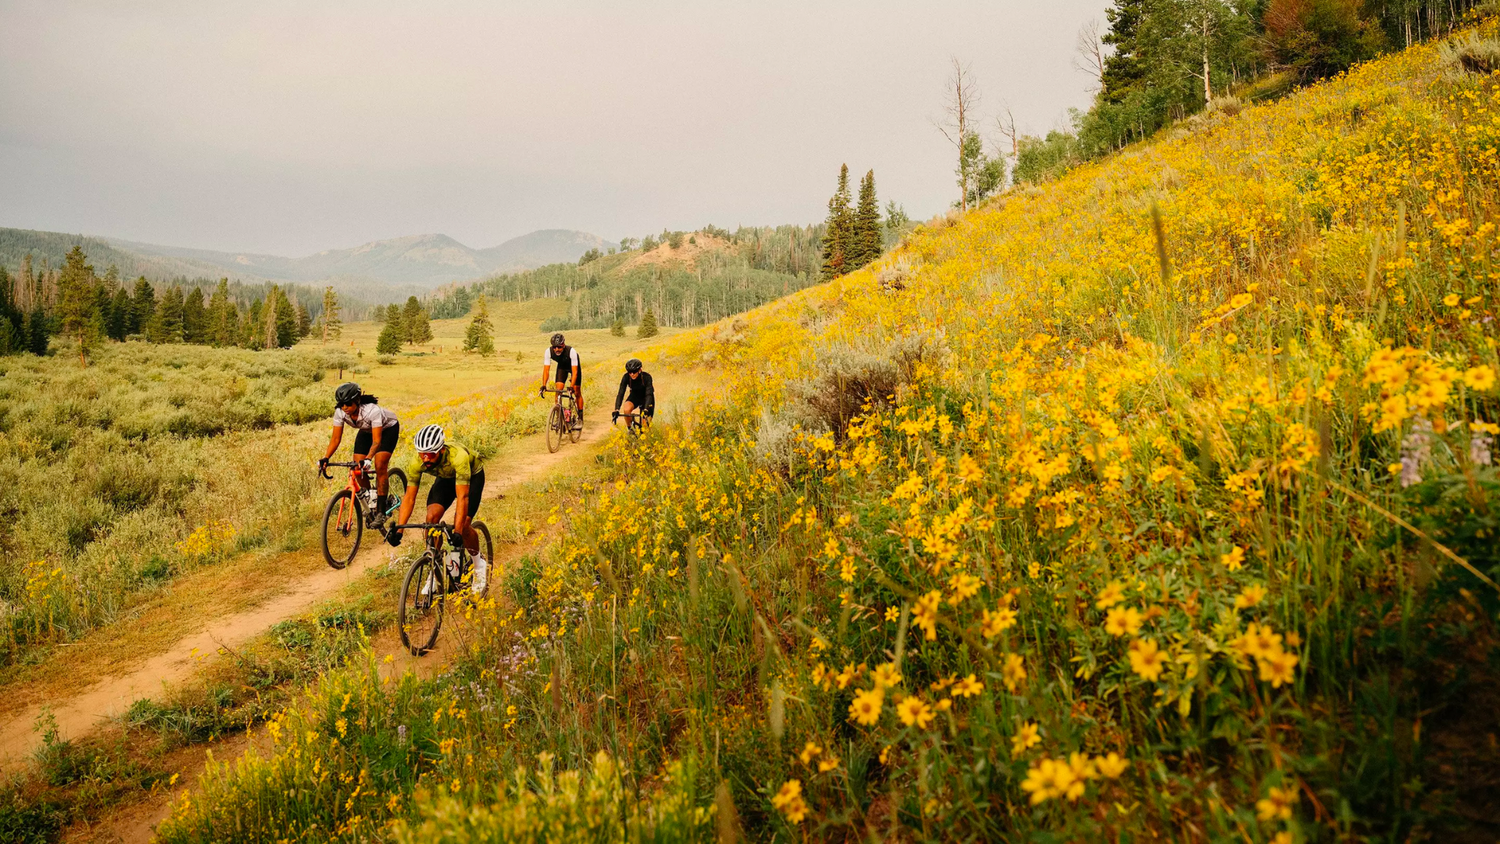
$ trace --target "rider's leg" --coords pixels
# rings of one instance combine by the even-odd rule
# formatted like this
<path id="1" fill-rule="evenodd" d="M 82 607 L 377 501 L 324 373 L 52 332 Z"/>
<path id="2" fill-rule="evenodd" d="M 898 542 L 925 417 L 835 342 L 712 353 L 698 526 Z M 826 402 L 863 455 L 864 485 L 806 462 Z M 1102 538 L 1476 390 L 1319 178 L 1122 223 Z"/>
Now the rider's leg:
<path id="1" fill-rule="evenodd" d="M 629 414 L 633 412 L 635 408 L 634 404 L 627 399 L 622 403 L 620 411 L 622 415 Z M 627 415 L 626 418 L 628 428 L 632 421 Z"/>
<path id="2" fill-rule="evenodd" d="M 584 408 L 584 400 L 581 385 L 575 384 L 573 387 L 573 391 L 578 412 L 581 418 Z"/>
<path id="3" fill-rule="evenodd" d="M 373 462 L 376 473 L 376 479 L 377 493 L 383 501 L 388 493 L 388 471 L 392 453 L 388 451 L 380 451 L 374 455 Z"/>

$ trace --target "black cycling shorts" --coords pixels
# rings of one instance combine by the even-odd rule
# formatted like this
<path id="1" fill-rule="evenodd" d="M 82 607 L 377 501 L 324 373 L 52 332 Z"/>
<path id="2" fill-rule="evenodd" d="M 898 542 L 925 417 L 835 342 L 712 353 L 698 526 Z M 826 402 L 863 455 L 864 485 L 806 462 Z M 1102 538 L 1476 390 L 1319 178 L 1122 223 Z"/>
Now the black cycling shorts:
<path id="1" fill-rule="evenodd" d="M 561 370 L 557 373 L 558 377 L 554 379 L 555 384 L 565 384 L 571 374 L 571 368 Z M 583 377 L 583 369 L 581 364 L 578 369 L 577 377 L 574 383 L 576 387 L 581 388 Z"/>
<path id="2" fill-rule="evenodd" d="M 456 501 L 457 496 L 455 479 L 436 478 L 430 490 L 427 499 L 427 506 L 438 504 L 446 509 Z M 484 470 L 482 469 L 472 476 L 469 487 L 467 514 L 469 518 L 473 519 L 479 508 L 485 482 Z"/>
<path id="3" fill-rule="evenodd" d="M 381 441 L 374 451 L 377 453 L 392 453 L 399 440 L 400 427 L 399 423 L 382 428 Z M 370 449 L 372 441 L 372 429 L 360 429 L 356 436 L 353 447 L 353 454 L 371 455 Z"/>
<path id="4" fill-rule="evenodd" d="M 623 402 L 629 402 L 632 406 L 638 410 L 647 410 L 643 406 L 647 399 L 648 394 L 644 386 L 637 389 L 628 389 Z"/>

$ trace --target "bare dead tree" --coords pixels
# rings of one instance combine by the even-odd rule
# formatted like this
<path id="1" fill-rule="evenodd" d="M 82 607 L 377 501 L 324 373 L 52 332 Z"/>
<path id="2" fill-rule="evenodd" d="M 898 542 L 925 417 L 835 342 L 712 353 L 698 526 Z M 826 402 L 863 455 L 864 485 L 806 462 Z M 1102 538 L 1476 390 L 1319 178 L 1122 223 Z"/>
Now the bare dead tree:
<path id="1" fill-rule="evenodd" d="M 1011 109 L 1008 104 L 1003 106 L 1004 114 L 996 117 L 996 126 L 998 134 L 1010 142 L 1011 149 L 1009 154 L 1013 162 L 1018 157 L 1019 149 L 1019 132 Z"/>
<path id="2" fill-rule="evenodd" d="M 1082 26 L 1077 35 L 1074 62 L 1074 68 L 1094 78 L 1095 86 L 1092 90 L 1096 92 L 1102 90 L 1106 47 L 1102 41 L 1099 21 L 1095 19 Z"/>
<path id="3" fill-rule="evenodd" d="M 971 131 L 970 124 L 979 100 L 979 95 L 969 65 L 960 61 L 957 57 L 951 57 L 952 70 L 946 84 L 947 100 L 945 106 L 946 120 L 936 123 L 937 128 L 956 148 L 958 164 L 959 185 L 961 189 L 960 207 L 964 211 L 968 210 L 969 174 L 964 155 L 965 140 Z"/>

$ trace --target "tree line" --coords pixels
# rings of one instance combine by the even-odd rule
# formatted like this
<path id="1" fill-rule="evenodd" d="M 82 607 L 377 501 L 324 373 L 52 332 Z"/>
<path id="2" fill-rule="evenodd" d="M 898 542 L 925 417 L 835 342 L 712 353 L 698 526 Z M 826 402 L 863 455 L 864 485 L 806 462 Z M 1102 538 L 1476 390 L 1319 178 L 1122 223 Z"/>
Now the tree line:
<path id="1" fill-rule="evenodd" d="M 824 227 L 783 225 L 776 227 L 742 227 L 733 232 L 710 225 L 692 232 L 669 231 L 639 239 L 625 237 L 619 250 L 587 254 L 576 264 L 554 264 L 523 272 L 503 274 L 436 292 L 426 302 L 432 318 L 455 318 L 467 315 L 481 298 L 518 302 L 549 298 L 569 299 L 569 315 L 544 321 L 545 331 L 641 324 L 649 310 L 659 325 L 677 327 L 705 324 L 757 306 L 817 282 L 822 266 L 821 246 Z M 702 247 L 691 252 L 691 261 L 677 259 L 672 253 L 687 246 Z"/>
<path id="2" fill-rule="evenodd" d="M 428 312 L 415 296 L 410 296 L 404 306 L 392 304 L 383 309 L 384 325 L 377 339 L 376 352 L 382 355 L 393 355 L 399 353 L 404 344 L 427 344 L 433 339 Z"/>
<path id="3" fill-rule="evenodd" d="M 80 246 L 74 246 L 66 255 L 61 268 L 35 267 L 27 254 L 15 275 L 0 266 L 0 355 L 23 353 L 45 355 L 52 336 L 62 336 L 77 342 L 82 360 L 105 342 L 137 339 L 155 343 L 187 343 L 255 349 L 286 348 L 317 330 L 324 341 L 338 338 L 341 327 L 339 298 L 330 286 L 320 294 L 298 286 L 269 284 L 256 287 L 221 279 L 211 289 L 201 282 L 152 283 L 143 276 L 126 285 L 113 264 L 100 276 Z"/>

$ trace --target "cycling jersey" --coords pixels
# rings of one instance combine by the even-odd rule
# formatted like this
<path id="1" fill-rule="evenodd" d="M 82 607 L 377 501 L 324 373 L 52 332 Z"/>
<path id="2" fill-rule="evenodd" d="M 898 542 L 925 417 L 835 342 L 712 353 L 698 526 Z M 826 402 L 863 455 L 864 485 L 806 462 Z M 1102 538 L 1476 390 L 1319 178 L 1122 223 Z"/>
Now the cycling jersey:
<path id="1" fill-rule="evenodd" d="M 438 479 L 452 480 L 457 484 L 470 485 L 474 476 L 482 472 L 482 460 L 461 445 L 449 442 L 445 447 L 436 462 L 429 466 L 422 461 L 419 453 L 414 452 L 406 467 L 406 475 L 414 488 L 420 488 L 422 474 L 429 474 Z"/>
<path id="2" fill-rule="evenodd" d="M 638 379 L 631 379 L 629 372 L 622 376 L 615 404 L 615 410 L 619 410 L 628 393 L 629 402 L 636 407 L 646 410 L 654 409 L 654 388 L 651 376 L 648 372 L 641 371 Z"/>
<path id="3" fill-rule="evenodd" d="M 549 345 L 544 354 L 544 366 L 552 366 L 556 368 L 557 381 L 563 381 L 575 365 L 581 367 L 580 358 L 575 347 L 565 346 L 560 353 L 555 353 Z"/>
<path id="4" fill-rule="evenodd" d="M 336 408 L 333 417 L 333 427 L 340 427 L 347 426 L 362 430 L 369 430 L 375 427 L 387 428 L 397 424 L 398 420 L 395 414 L 382 408 L 378 405 L 372 403 L 358 406 L 357 411 L 357 418 L 352 417 L 341 408 Z"/>

